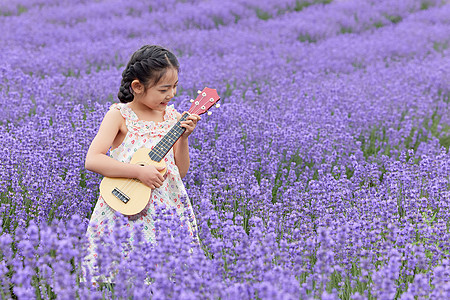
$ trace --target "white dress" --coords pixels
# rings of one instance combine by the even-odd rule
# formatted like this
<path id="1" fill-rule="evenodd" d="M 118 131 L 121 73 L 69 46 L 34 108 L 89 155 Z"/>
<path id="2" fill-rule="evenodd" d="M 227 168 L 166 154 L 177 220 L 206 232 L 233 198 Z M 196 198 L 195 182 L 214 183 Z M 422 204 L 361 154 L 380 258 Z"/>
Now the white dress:
<path id="1" fill-rule="evenodd" d="M 155 208 L 154 203 L 156 201 L 166 205 L 168 207 L 174 207 L 182 221 L 187 223 L 189 232 L 193 236 L 197 231 L 197 226 L 195 216 L 189 199 L 174 159 L 173 148 L 167 154 L 164 159 L 167 166 L 167 176 L 162 186 L 152 191 L 151 197 L 148 205 L 143 211 L 136 215 L 128 217 L 128 224 L 122 225 L 132 229 L 136 226 L 142 224 L 143 231 L 143 235 L 146 241 L 154 242 L 155 238 L 154 215 Z M 121 145 L 110 151 L 110 156 L 115 159 L 122 162 L 129 163 L 134 153 L 140 148 L 151 148 L 157 144 L 161 139 L 177 121 L 177 114 L 172 105 L 167 106 L 164 116 L 164 121 L 157 123 L 151 121 L 139 120 L 137 116 L 128 105 L 121 103 L 115 103 L 109 109 L 119 109 L 125 120 L 128 132 Z M 95 207 L 87 230 L 87 234 L 89 241 L 89 253 L 86 258 L 87 264 L 92 273 L 97 256 L 95 244 L 99 237 L 102 235 L 111 233 L 110 229 L 113 228 L 117 218 L 113 209 L 112 210 L 100 195 Z M 184 205 L 180 200 L 185 197 Z M 134 240 L 132 235 L 129 242 Z"/>

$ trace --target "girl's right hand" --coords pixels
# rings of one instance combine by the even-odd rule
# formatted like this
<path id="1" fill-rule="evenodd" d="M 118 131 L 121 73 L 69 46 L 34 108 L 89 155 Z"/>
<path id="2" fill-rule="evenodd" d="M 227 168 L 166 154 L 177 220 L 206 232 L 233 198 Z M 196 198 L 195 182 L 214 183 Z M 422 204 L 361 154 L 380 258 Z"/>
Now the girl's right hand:
<path id="1" fill-rule="evenodd" d="M 158 188 L 163 185 L 164 178 L 159 171 L 164 169 L 164 167 L 162 166 L 147 165 L 141 166 L 139 165 L 137 177 L 140 181 L 148 186 L 152 189 Z"/>

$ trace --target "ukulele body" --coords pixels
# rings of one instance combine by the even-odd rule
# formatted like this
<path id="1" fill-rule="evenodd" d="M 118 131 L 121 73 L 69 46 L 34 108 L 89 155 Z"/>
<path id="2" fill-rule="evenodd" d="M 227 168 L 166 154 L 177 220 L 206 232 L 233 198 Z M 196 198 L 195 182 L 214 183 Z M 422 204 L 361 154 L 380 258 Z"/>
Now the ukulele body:
<path id="1" fill-rule="evenodd" d="M 100 193 L 106 203 L 113 209 L 125 215 L 134 215 L 142 211 L 147 205 L 151 197 L 152 189 L 137 179 L 127 178 L 120 178 L 104 177 L 100 184 Z M 164 169 L 159 171 L 164 177 L 168 169 L 163 158 L 160 162 L 158 162 L 151 160 L 148 154 L 151 150 L 147 148 L 139 148 L 132 157 L 130 163 L 140 165 L 151 165 L 164 167 Z"/>

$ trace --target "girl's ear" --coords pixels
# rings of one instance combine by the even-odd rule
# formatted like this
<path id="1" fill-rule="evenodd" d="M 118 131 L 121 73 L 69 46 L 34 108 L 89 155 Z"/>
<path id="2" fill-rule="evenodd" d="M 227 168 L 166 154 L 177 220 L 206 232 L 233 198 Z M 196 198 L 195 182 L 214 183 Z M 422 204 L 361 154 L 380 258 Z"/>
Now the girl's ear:
<path id="1" fill-rule="evenodd" d="M 137 94 L 140 94 L 144 92 L 144 86 L 139 82 L 140 81 L 136 79 L 132 81 L 131 86 L 132 90 Z"/>

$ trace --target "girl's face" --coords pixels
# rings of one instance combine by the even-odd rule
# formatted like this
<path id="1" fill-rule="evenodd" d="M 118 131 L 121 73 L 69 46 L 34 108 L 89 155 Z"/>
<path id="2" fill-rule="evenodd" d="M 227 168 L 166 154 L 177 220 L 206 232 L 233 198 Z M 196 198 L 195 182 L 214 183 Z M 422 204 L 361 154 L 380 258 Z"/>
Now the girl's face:
<path id="1" fill-rule="evenodd" d="M 176 69 L 170 68 L 157 84 L 152 86 L 153 87 L 148 88 L 146 92 L 139 93 L 139 89 L 136 91 L 135 89 L 135 100 L 136 100 L 147 107 L 153 110 L 161 111 L 165 111 L 167 105 L 171 99 L 175 96 L 177 88 L 178 82 L 178 73 Z"/>

